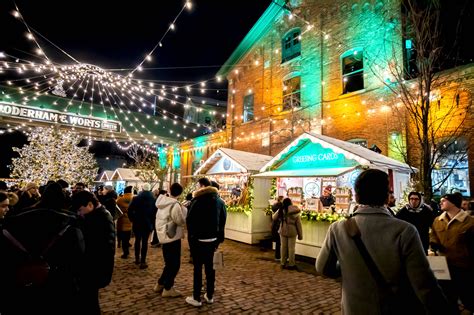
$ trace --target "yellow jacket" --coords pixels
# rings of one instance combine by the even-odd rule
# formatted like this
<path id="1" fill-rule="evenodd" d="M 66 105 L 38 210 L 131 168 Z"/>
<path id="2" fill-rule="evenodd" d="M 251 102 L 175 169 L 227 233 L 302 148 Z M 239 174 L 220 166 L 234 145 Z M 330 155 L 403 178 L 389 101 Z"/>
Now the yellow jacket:
<path id="1" fill-rule="evenodd" d="M 433 223 L 430 235 L 430 244 L 434 249 L 439 248 L 439 253 L 446 257 L 449 266 L 465 269 L 474 269 L 474 218 L 468 215 L 465 211 L 461 210 L 456 216 L 449 221 L 449 218 L 445 212 L 436 218 Z"/>

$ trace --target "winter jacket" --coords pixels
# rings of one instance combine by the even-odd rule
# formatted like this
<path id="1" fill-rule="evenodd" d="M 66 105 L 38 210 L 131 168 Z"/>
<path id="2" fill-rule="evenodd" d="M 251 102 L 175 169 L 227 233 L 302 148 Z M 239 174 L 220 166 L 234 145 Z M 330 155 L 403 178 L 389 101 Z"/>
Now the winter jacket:
<path id="1" fill-rule="evenodd" d="M 141 191 L 138 195 L 134 197 L 129 205 L 128 211 L 128 215 L 131 221 L 132 221 L 133 231 L 144 232 L 151 232 L 154 226 L 155 220 L 156 211 L 155 200 L 153 193 L 149 191 Z"/>
<path id="2" fill-rule="evenodd" d="M 172 242 L 181 239 L 184 235 L 183 230 L 186 220 L 187 210 L 174 198 L 168 197 L 162 194 L 157 198 L 156 205 L 158 209 L 155 223 L 159 241 L 163 244 Z M 171 231 L 174 229 L 175 231 L 175 235 L 171 237 L 168 235 L 167 231 Z"/>
<path id="3" fill-rule="evenodd" d="M 118 197 L 116 192 L 113 190 L 107 192 L 107 194 L 102 196 L 99 200 L 104 207 L 109 211 L 112 216 L 113 220 L 117 219 L 117 216 L 116 201 Z"/>
<path id="4" fill-rule="evenodd" d="M 121 210 L 123 214 L 118 218 L 117 223 L 117 231 L 131 231 L 132 229 L 132 224 L 129 218 L 128 213 L 128 208 L 133 198 L 133 194 L 131 193 L 126 193 L 122 195 L 124 196 L 119 197 L 117 201 L 117 205 Z"/>
<path id="5" fill-rule="evenodd" d="M 78 305 L 79 284 L 84 266 L 83 266 L 85 246 L 83 234 L 77 225 L 77 218 L 74 214 L 50 209 L 35 209 L 10 216 L 4 219 L 3 228 L 9 232 L 33 255 L 39 255 L 60 231 L 69 226 L 62 236 L 58 238 L 44 256 L 45 259 L 52 268 L 48 277 L 48 281 L 45 286 L 38 289 L 32 288 L 26 289 L 16 289 L 13 284 L 15 280 L 15 272 L 18 266 L 27 261 L 26 255 L 16 247 L 5 237 L 0 228 L 0 314 L 57 314 L 64 313 L 63 304 L 74 310 Z"/>
<path id="6" fill-rule="evenodd" d="M 394 314 L 419 314 L 423 314 L 423 306 L 428 314 L 450 314 L 448 303 L 441 290 L 433 273 L 430 268 L 415 227 L 407 222 L 392 217 L 386 209 L 367 206 L 360 206 L 353 215 L 361 233 L 361 239 L 385 280 L 391 284 L 392 290 L 396 291 L 394 299 L 397 310 L 393 310 Z M 356 314 L 387 314 L 382 312 L 381 291 L 360 253 L 354 241 L 348 234 L 345 228 L 344 221 L 339 221 L 330 225 L 321 249 L 316 261 L 316 270 L 326 276 L 338 277 L 338 261 L 342 275 L 342 313 L 347 315 Z"/>
<path id="7" fill-rule="evenodd" d="M 200 189 L 194 192 L 193 197 L 194 197 L 191 203 L 186 220 L 190 240 L 209 239 L 215 238 L 222 241 L 226 220 L 225 205 L 219 201 L 218 190 L 214 187 L 208 186 Z"/>
<path id="8" fill-rule="evenodd" d="M 100 206 L 88 213 L 83 217 L 81 229 L 84 235 L 86 249 L 85 254 L 84 272 L 81 285 L 85 288 L 92 288 L 96 289 L 105 287 L 110 283 L 114 267 L 115 243 L 115 228 L 112 216 L 101 204 Z"/>
<path id="9" fill-rule="evenodd" d="M 283 221 L 279 222 L 280 226 L 278 231 L 281 236 L 288 237 L 294 237 L 298 236 L 298 239 L 301 240 L 303 239 L 302 227 L 300 214 L 301 210 L 295 206 L 289 206 L 287 213 L 283 215 Z M 278 222 L 280 219 L 280 212 L 285 210 L 281 208 L 272 215 L 272 219 Z"/>
<path id="10" fill-rule="evenodd" d="M 426 254 L 429 246 L 429 230 L 435 218 L 434 213 L 430 207 L 425 204 L 421 203 L 418 208 L 413 208 L 408 204 L 397 212 L 396 217 L 397 218 L 410 223 L 414 225 L 418 232 L 424 249 Z"/>
<path id="11" fill-rule="evenodd" d="M 468 215 L 465 211 L 461 210 L 450 222 L 449 219 L 445 212 L 436 218 L 433 224 L 430 239 L 431 248 L 438 250 L 441 255 L 446 256 L 448 265 L 467 270 L 474 270 L 474 218 Z"/>

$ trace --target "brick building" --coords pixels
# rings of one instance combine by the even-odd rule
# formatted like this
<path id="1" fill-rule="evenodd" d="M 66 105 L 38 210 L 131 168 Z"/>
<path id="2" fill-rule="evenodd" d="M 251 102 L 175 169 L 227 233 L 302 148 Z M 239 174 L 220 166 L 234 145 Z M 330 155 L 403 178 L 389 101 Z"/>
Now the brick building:
<path id="1" fill-rule="evenodd" d="M 396 95 L 387 83 L 394 80 L 390 65 L 397 62 L 405 68 L 410 66 L 411 41 L 403 38 L 400 31 L 402 18 L 399 2 L 390 0 L 349 1 L 345 0 L 274 0 L 217 74 L 228 79 L 227 123 L 225 131 L 182 142 L 180 159 L 181 175 L 188 176 L 218 147 L 223 146 L 239 150 L 271 155 L 275 155 L 302 132 L 309 131 L 379 149 L 381 153 L 397 159 L 407 158 L 409 163 L 416 166 L 419 157 L 415 133 Z M 451 112 L 449 121 L 440 117 L 446 133 L 457 129 L 460 119 L 463 126 L 472 126 L 472 96 L 474 89 L 474 64 L 467 65 L 442 72 L 443 82 L 434 93 L 433 101 L 438 107 L 435 115 Z M 474 190 L 474 149 L 467 157 L 460 157 L 458 152 L 474 146 L 472 133 L 462 134 L 461 144 L 454 146 L 452 159 L 459 163 L 459 171 L 454 172 L 456 178 L 451 186 L 472 197 Z"/>

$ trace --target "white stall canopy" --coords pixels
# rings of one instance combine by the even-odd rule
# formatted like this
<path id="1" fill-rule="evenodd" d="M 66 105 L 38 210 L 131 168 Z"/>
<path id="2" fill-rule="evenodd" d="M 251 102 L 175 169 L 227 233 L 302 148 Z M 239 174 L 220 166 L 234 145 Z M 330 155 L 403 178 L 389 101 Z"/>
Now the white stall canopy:
<path id="1" fill-rule="evenodd" d="M 272 160 L 271 156 L 224 148 L 220 148 L 213 153 L 195 172 L 194 175 L 214 175 L 218 174 L 223 175 L 254 173 L 258 172 L 265 164 Z"/>
<path id="2" fill-rule="evenodd" d="M 141 170 L 135 169 L 121 168 L 117 168 L 110 179 L 110 180 L 115 181 L 137 182 L 139 182 L 142 180 L 135 174 Z"/>

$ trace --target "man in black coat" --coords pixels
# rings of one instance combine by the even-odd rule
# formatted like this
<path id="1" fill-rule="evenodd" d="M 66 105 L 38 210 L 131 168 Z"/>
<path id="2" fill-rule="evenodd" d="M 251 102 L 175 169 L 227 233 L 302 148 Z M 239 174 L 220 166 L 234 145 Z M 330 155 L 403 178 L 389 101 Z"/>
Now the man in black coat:
<path id="1" fill-rule="evenodd" d="M 202 266 L 204 265 L 205 269 L 207 289 L 203 299 L 209 303 L 213 303 L 215 272 L 213 268 L 213 255 L 219 244 L 223 241 L 225 224 L 226 219 L 225 206 L 218 195 L 218 189 L 211 186 L 211 182 L 206 178 L 202 178 L 197 181 L 200 187 L 194 194 L 194 198 L 191 203 L 186 221 L 187 223 L 189 242 L 190 244 L 194 267 L 193 296 L 187 297 L 186 302 L 194 306 L 201 306 Z"/>
<path id="2" fill-rule="evenodd" d="M 128 209 L 128 215 L 132 223 L 132 227 L 135 238 L 135 242 L 134 246 L 135 252 L 135 263 L 140 265 L 140 269 L 146 269 L 148 266 L 146 261 L 148 246 L 148 241 L 150 234 L 153 229 L 157 210 L 155 204 L 155 198 L 151 190 L 150 184 L 145 183 L 141 192 L 137 196 L 132 199 Z"/>
<path id="3" fill-rule="evenodd" d="M 72 210 L 76 211 L 82 219 L 82 224 L 81 228 L 84 235 L 85 243 L 86 247 L 84 265 L 84 271 L 81 278 L 81 293 L 82 299 L 81 310 L 83 314 L 100 314 L 99 295 L 99 289 L 105 287 L 111 282 L 114 266 L 115 244 L 115 228 L 112 216 L 99 202 L 93 194 L 87 191 L 80 191 L 72 197 Z"/>
<path id="4" fill-rule="evenodd" d="M 436 216 L 432 209 L 422 201 L 422 196 L 420 192 L 413 191 L 408 194 L 409 203 L 397 212 L 396 217 L 397 218 L 413 224 L 416 228 L 419 234 L 425 253 L 427 254 L 429 246 L 429 230 L 431 227 Z"/>

